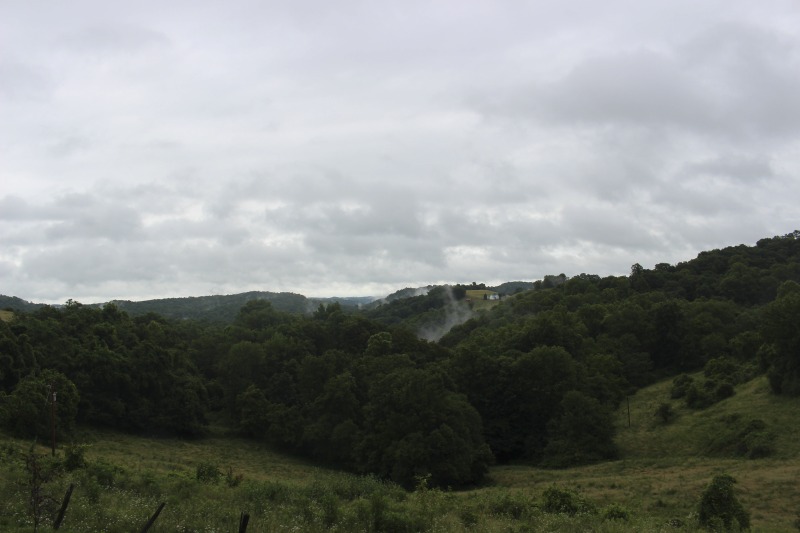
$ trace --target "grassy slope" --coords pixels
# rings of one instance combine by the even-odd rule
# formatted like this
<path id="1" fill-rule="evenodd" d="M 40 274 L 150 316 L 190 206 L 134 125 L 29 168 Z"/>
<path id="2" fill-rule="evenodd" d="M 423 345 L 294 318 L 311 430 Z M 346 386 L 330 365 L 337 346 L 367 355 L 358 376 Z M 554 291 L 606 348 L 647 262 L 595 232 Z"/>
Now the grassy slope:
<path id="1" fill-rule="evenodd" d="M 9 321 L 13 318 L 14 314 L 12 311 L 4 310 L 0 310 L 0 320 L 8 322 Z"/>
<path id="2" fill-rule="evenodd" d="M 87 456 L 90 461 L 97 458 L 133 471 L 144 471 L 159 475 L 184 475 L 193 478 L 197 464 L 205 462 L 216 464 L 225 471 L 230 466 L 236 473 L 244 473 L 247 478 L 253 480 L 279 480 L 302 484 L 334 472 L 271 450 L 251 440 L 217 436 L 193 441 L 165 439 L 150 439 L 102 431 L 95 431 L 85 434 L 84 440 L 91 444 Z"/>
<path id="3" fill-rule="evenodd" d="M 624 402 L 616 416 L 621 461 L 557 471 L 518 466 L 496 467 L 491 475 L 499 486 L 539 491 L 554 483 L 574 488 L 596 503 L 620 502 L 639 513 L 684 520 L 696 511 L 696 506 L 706 485 L 714 475 L 725 472 L 735 476 L 740 500 L 752 515 L 752 526 L 755 531 L 797 531 L 794 522 L 800 512 L 800 486 L 796 481 L 800 476 L 800 400 L 777 397 L 770 394 L 766 378 L 762 377 L 737 387 L 737 395 L 704 410 L 696 411 L 685 408 L 680 401 L 671 401 L 677 417 L 665 425 L 654 414 L 660 403 L 669 401 L 670 379 L 642 390 L 630 398 L 631 427 L 628 427 L 627 407 Z M 744 424 L 751 419 L 762 419 L 774 436 L 775 455 L 771 458 L 750 460 L 714 451 Z M 729 422 L 737 417 L 736 425 Z"/>
<path id="4" fill-rule="evenodd" d="M 640 520 L 626 525 L 558 519 L 540 515 L 531 522 L 550 531 L 569 531 L 589 528 L 597 531 L 668 530 L 667 521 L 676 517 L 689 525 L 705 485 L 716 473 L 727 472 L 737 477 L 740 500 L 751 513 L 754 531 L 797 531 L 793 525 L 800 507 L 800 490 L 796 482 L 800 473 L 800 433 L 796 413 L 800 413 L 800 400 L 770 396 L 765 378 L 760 378 L 738 387 L 735 396 L 703 411 L 690 411 L 673 402 L 678 417 L 666 426 L 653 415 L 657 406 L 668 398 L 669 380 L 643 390 L 630 399 L 631 425 L 628 429 L 626 404 L 617 412 L 618 439 L 622 460 L 566 470 L 545 470 L 519 465 L 494 467 L 489 487 L 450 495 L 439 503 L 454 511 L 441 512 L 440 531 L 463 531 L 462 516 L 474 513 L 482 531 L 515 531 L 518 526 L 488 513 L 489 502 L 505 500 L 508 495 L 530 501 L 539 499 L 543 490 L 554 484 L 575 489 L 599 507 L 616 502 L 631 510 Z M 138 521 L 148 516 L 163 497 L 171 508 L 162 525 L 190 520 L 197 512 L 224 514 L 234 531 L 236 515 L 246 504 L 252 509 L 256 491 L 253 484 L 275 482 L 307 491 L 321 483 L 336 486 L 351 483 L 346 476 L 273 451 L 254 442 L 216 435 L 199 441 L 181 441 L 135 437 L 100 431 L 85 432 L 80 439 L 90 444 L 86 454 L 90 463 L 107 462 L 123 468 L 128 488 L 99 495 L 110 530 L 116 530 L 133 513 Z M 767 459 L 750 460 L 723 456 L 708 451 L 730 430 L 726 422 L 732 413 L 739 413 L 743 421 L 760 417 L 775 434 L 776 455 Z M 193 481 L 196 465 L 208 461 L 225 470 L 229 467 L 245 476 L 245 484 L 236 492 L 222 485 L 214 487 L 202 486 Z M 284 515 L 268 506 L 256 512 L 257 522 L 273 524 L 265 530 L 280 530 L 279 524 L 288 525 L 295 513 L 286 502 Z M 131 498 L 137 487 L 153 478 L 162 486 L 160 497 Z M 83 513 L 87 518 L 98 512 L 79 495 L 70 516 L 74 524 Z M 342 513 L 359 513 L 357 503 L 342 503 Z M 19 449 L 30 444 L 0 436 L 0 444 L 11 443 Z M 301 530 L 311 530 L 307 521 Z M 418 502 L 413 509 L 424 509 Z"/>

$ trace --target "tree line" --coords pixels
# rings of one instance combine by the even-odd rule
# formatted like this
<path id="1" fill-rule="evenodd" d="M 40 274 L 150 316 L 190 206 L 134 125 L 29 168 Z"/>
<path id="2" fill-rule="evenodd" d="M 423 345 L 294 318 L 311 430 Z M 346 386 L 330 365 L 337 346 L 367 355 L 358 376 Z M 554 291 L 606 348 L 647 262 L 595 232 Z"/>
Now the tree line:
<path id="1" fill-rule="evenodd" d="M 231 324 L 168 320 L 154 313 L 132 317 L 111 303 L 99 308 L 69 301 L 66 305 L 16 313 L 11 322 L 0 322 L 0 424 L 17 435 L 47 437 L 51 396 L 57 390 L 58 430 L 68 435 L 78 423 L 149 435 L 203 436 L 211 413 L 236 432 L 353 472 L 372 473 L 412 487 L 421 476 L 438 486 L 459 486 L 480 483 L 492 462 L 525 461 L 557 467 L 615 458 L 611 414 L 626 395 L 655 380 L 706 368 L 704 382 L 682 382 L 698 408 L 733 394 L 735 384 L 766 372 L 774 393 L 800 395 L 800 284 L 800 236 L 797 232 L 747 245 L 705 252 L 690 262 L 647 269 L 635 264 L 628 276 L 552 276 L 536 288 L 519 293 L 452 330 L 437 343 L 421 340 L 411 328 L 414 313 L 445 313 L 443 289 L 430 290 L 428 295 L 364 312 L 322 304 L 309 316 L 279 312 L 266 300 L 247 301 Z"/>

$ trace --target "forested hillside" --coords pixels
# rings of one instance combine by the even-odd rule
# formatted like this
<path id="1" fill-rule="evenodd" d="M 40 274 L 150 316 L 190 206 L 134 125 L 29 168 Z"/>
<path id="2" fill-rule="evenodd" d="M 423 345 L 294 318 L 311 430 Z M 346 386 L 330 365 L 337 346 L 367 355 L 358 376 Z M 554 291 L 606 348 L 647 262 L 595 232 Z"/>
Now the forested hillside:
<path id="1" fill-rule="evenodd" d="M 523 461 L 557 467 L 616 458 L 611 414 L 625 396 L 660 377 L 677 376 L 674 397 L 699 410 L 733 394 L 735 385 L 766 372 L 774 394 L 800 395 L 800 329 L 800 232 L 756 243 L 706 252 L 691 261 L 647 269 L 635 264 L 629 276 L 600 278 L 594 275 L 554 276 L 455 327 L 437 343 L 420 339 L 412 328 L 425 314 L 447 315 L 447 301 L 459 301 L 459 288 L 432 288 L 425 297 L 410 297 L 365 313 L 344 312 L 339 304 L 320 305 L 311 316 L 278 312 L 268 300 L 252 300 L 243 305 L 232 325 L 170 320 L 153 313 L 134 317 L 113 304 L 98 308 L 71 302 L 59 309 L 48 306 L 16 314 L 10 322 L 0 322 L 0 424 L 17 435 L 48 437 L 49 390 L 58 390 L 58 429 L 66 436 L 77 423 L 149 435 L 203 436 L 210 414 L 240 434 L 350 471 L 375 473 L 410 487 L 420 475 L 440 486 L 479 484 L 492 462 Z M 702 379 L 681 375 L 703 369 Z"/>
<path id="2" fill-rule="evenodd" d="M 5 309 L 21 311 L 32 311 L 40 308 L 43 304 L 37 304 L 26 301 L 18 297 L 12 296 L 0 295 L 0 309 Z"/>
<path id="3" fill-rule="evenodd" d="M 243 305 L 254 300 L 268 300 L 276 310 L 298 314 L 309 314 L 321 304 L 339 303 L 344 309 L 356 309 L 373 301 L 374 297 L 349 297 L 309 298 L 299 294 L 284 292 L 279 293 L 262 291 L 253 291 L 238 294 L 156 299 L 139 301 L 119 300 L 108 302 L 132 316 L 137 316 L 153 313 L 169 318 L 184 320 L 188 319 L 209 322 L 232 323 Z M 0 309 L 23 311 L 33 311 L 40 308 L 43 304 L 30 303 L 17 297 L 0 295 Z M 102 308 L 105 304 L 91 304 L 91 306 Z"/>

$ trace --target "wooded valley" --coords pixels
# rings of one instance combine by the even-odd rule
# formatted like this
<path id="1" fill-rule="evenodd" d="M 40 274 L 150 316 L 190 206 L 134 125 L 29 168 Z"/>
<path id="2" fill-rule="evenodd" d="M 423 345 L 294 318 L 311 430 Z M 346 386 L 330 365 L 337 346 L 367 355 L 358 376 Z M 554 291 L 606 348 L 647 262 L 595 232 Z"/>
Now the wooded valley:
<path id="1" fill-rule="evenodd" d="M 99 308 L 70 301 L 62 308 L 13 309 L 13 317 L 0 323 L 0 424 L 10 435 L 50 442 L 50 392 L 57 391 L 57 427 L 59 439 L 67 442 L 78 427 L 110 429 L 137 435 L 203 439 L 212 426 L 332 467 L 358 474 L 371 474 L 410 489 L 424 479 L 430 487 L 453 488 L 479 486 L 492 465 L 523 463 L 554 468 L 596 463 L 620 457 L 612 416 L 627 396 L 658 380 L 673 379 L 671 399 L 689 409 L 702 410 L 734 395 L 736 386 L 766 374 L 773 395 L 800 396 L 800 231 L 739 246 L 703 252 L 697 258 L 677 265 L 659 264 L 650 270 L 635 263 L 627 277 L 549 276 L 529 289 L 504 295 L 498 304 L 451 328 L 437 343 L 420 339 L 418 330 L 437 322 L 444 324 L 455 306 L 469 310 L 465 286 L 433 287 L 424 295 L 399 298 L 363 309 L 323 303 L 311 314 L 280 312 L 267 299 L 246 301 L 232 322 L 168 319 L 153 313 L 132 316 L 111 303 Z M 768 428 L 754 426 L 731 453 L 743 457 L 763 457 L 772 454 Z M 675 406 L 666 401 L 655 414 L 668 423 Z"/>

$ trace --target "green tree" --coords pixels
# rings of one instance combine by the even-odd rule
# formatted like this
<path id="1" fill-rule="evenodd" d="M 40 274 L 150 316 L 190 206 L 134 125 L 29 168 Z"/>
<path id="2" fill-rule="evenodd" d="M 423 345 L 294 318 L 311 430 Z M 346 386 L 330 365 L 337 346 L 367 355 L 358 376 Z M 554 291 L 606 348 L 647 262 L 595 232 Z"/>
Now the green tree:
<path id="1" fill-rule="evenodd" d="M 727 474 L 722 474 L 714 477 L 704 492 L 700 501 L 698 518 L 700 525 L 714 531 L 720 530 L 729 531 L 747 530 L 750 526 L 750 515 L 743 507 L 736 496 L 733 487 L 736 482 L 735 478 Z"/>
<path id="2" fill-rule="evenodd" d="M 679 302 L 675 300 L 671 300 L 655 305 L 651 312 L 653 327 L 653 332 L 649 343 L 649 349 L 655 368 L 674 367 L 679 367 L 682 360 L 682 356 L 684 325 L 684 315 L 683 310 Z"/>
<path id="3" fill-rule="evenodd" d="M 313 456 L 329 461 L 352 465 L 353 459 L 353 447 L 360 440 L 359 427 L 362 417 L 361 402 L 358 397 L 358 386 L 351 372 L 344 372 L 327 381 L 321 393 L 305 410 L 305 417 L 308 421 L 303 433 L 303 442 Z"/>
<path id="4" fill-rule="evenodd" d="M 283 321 L 284 314 L 274 310 L 270 301 L 257 299 L 248 301 L 240 310 L 236 318 L 235 323 L 242 327 L 255 330 L 263 330 L 275 325 Z"/>
<path id="5" fill-rule="evenodd" d="M 618 454 L 613 440 L 614 428 L 611 411 L 595 399 L 577 391 L 570 391 L 565 394 L 560 406 L 560 415 L 547 426 L 550 434 L 547 446 L 544 451 L 545 464 L 557 467 L 564 467 L 595 462 L 613 458 Z"/>
<path id="6" fill-rule="evenodd" d="M 20 437 L 36 437 L 49 442 L 51 434 L 51 416 L 54 406 L 56 431 L 60 438 L 71 435 L 73 431 L 78 410 L 79 394 L 74 384 L 66 376 L 56 371 L 47 369 L 35 374 L 29 375 L 22 379 L 12 393 L 3 403 L 1 417 L 5 427 Z M 55 396 L 55 406 L 52 402 Z"/>
<path id="7" fill-rule="evenodd" d="M 491 452 L 483 440 L 480 416 L 464 397 L 448 389 L 445 378 L 439 372 L 403 367 L 375 380 L 370 387 L 368 404 L 364 408 L 364 437 L 358 448 L 362 468 L 389 478 L 411 488 L 418 476 L 430 475 L 432 484 L 439 486 L 460 486 L 481 481 L 491 460 Z"/>
<path id="8" fill-rule="evenodd" d="M 800 316 L 800 287 L 796 282 L 785 282 L 780 288 L 778 298 L 765 307 L 762 337 L 771 345 L 770 368 L 768 374 L 771 387 L 775 393 L 795 396 L 800 395 L 800 328 L 797 323 Z"/>

